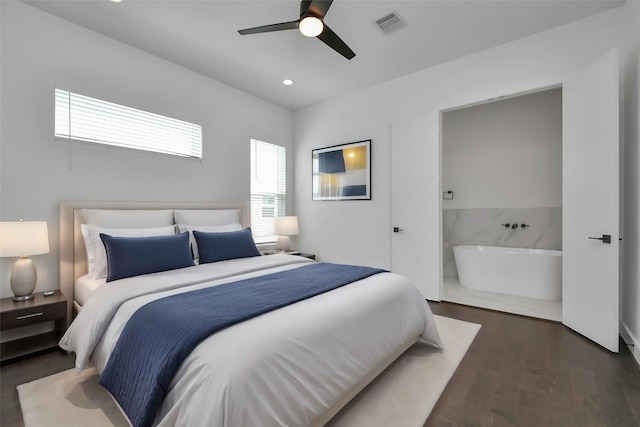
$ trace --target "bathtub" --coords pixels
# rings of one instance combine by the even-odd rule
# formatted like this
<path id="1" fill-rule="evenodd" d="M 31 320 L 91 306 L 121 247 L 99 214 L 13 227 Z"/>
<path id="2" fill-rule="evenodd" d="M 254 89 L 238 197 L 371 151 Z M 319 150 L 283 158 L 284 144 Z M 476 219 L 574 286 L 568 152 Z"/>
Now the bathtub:
<path id="1" fill-rule="evenodd" d="M 453 250 L 461 285 L 467 288 L 544 300 L 561 300 L 562 290 L 562 251 L 553 250 L 531 249 L 482 246 L 455 246 Z"/>

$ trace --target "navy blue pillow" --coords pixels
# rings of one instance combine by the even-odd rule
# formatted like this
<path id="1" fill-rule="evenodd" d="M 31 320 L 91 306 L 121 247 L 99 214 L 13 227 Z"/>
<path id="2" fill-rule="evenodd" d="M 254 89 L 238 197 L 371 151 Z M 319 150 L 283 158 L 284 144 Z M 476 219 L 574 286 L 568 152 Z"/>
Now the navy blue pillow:
<path id="1" fill-rule="evenodd" d="M 187 232 L 177 235 L 142 237 L 113 237 L 100 232 L 100 237 L 105 247 L 107 256 L 107 282 L 124 278 L 187 267 L 194 265 L 189 242 L 189 234 Z"/>
<path id="2" fill-rule="evenodd" d="M 198 248 L 200 264 L 209 263 L 231 259 L 252 257 L 261 255 L 254 242 L 250 228 L 229 232 L 202 232 L 195 230 L 193 232 Z"/>

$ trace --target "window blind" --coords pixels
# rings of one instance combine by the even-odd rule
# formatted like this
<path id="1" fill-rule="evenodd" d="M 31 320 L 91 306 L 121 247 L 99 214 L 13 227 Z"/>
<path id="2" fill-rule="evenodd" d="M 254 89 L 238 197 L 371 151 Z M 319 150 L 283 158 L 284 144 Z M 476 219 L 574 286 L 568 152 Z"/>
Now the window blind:
<path id="1" fill-rule="evenodd" d="M 251 139 L 251 224 L 254 240 L 258 243 L 276 242 L 277 238 L 274 234 L 273 227 L 273 218 L 277 216 L 285 216 L 286 182 L 286 149 L 281 146 L 257 140 Z"/>
<path id="2" fill-rule="evenodd" d="M 202 127 L 199 125 L 132 108 L 55 88 L 55 137 L 97 143 L 187 157 L 202 158 Z"/>

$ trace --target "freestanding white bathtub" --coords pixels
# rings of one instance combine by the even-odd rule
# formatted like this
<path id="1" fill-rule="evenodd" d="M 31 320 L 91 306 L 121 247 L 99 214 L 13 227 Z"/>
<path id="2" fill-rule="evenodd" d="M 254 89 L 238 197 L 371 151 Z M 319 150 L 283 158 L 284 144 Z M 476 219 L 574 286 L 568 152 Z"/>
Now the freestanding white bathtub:
<path id="1" fill-rule="evenodd" d="M 550 250 L 480 246 L 455 246 L 453 250 L 461 285 L 468 288 L 504 294 L 547 300 L 561 300 L 562 290 L 562 251 Z"/>

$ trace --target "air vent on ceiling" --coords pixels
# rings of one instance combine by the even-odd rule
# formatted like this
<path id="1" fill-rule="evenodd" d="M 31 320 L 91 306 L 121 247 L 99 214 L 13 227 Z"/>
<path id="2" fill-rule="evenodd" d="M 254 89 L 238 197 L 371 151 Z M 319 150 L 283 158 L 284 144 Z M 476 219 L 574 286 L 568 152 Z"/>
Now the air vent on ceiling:
<path id="1" fill-rule="evenodd" d="M 393 12 L 375 21 L 376 26 L 386 35 L 390 34 L 398 30 L 407 26 L 407 23 L 395 12 Z"/>

